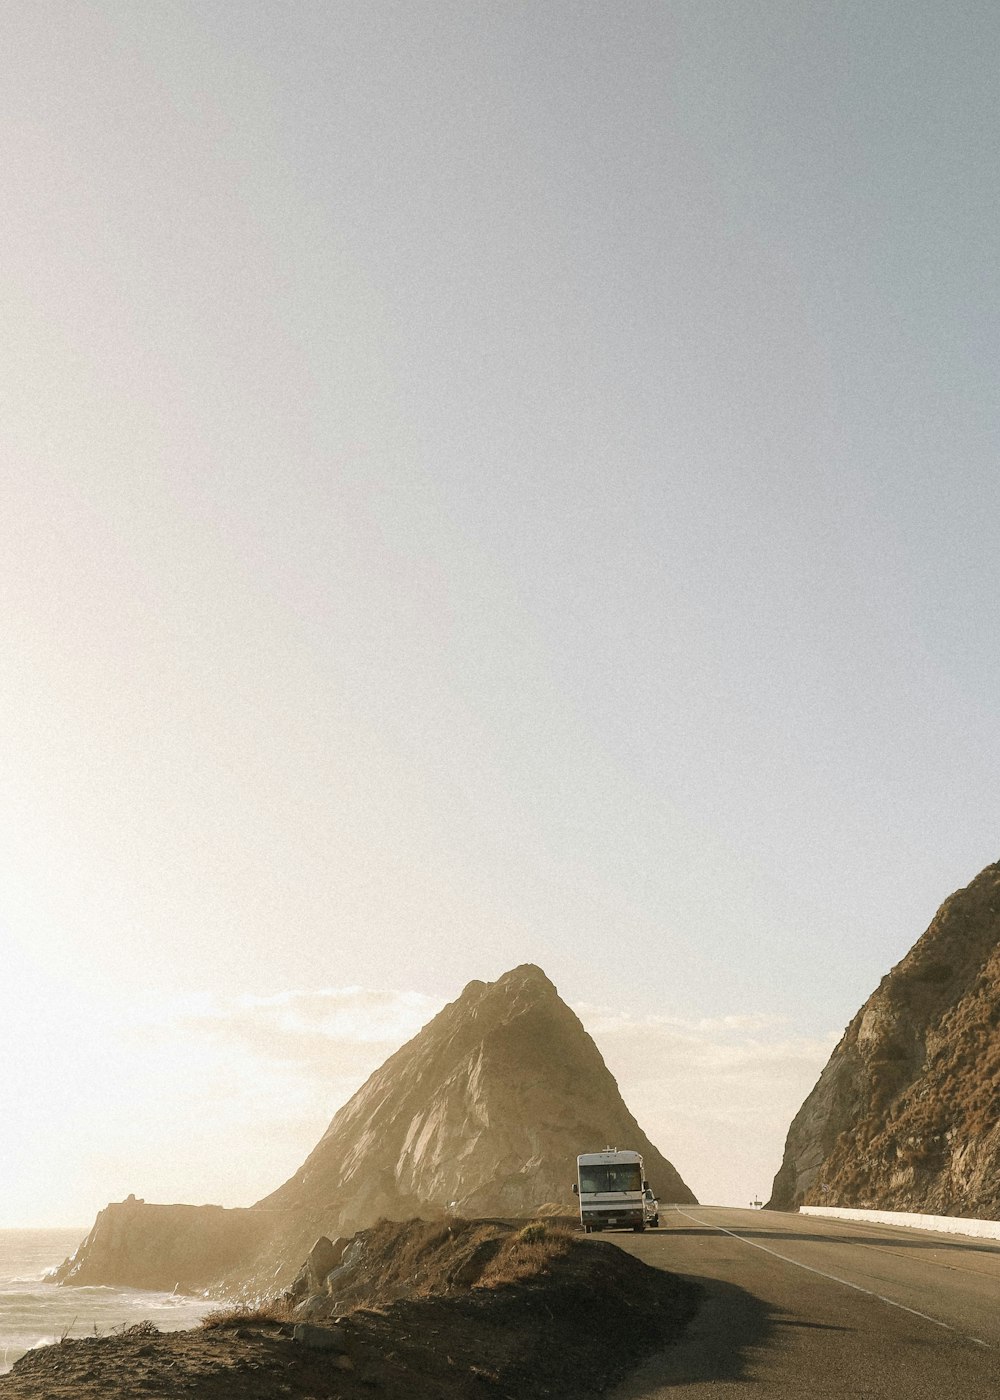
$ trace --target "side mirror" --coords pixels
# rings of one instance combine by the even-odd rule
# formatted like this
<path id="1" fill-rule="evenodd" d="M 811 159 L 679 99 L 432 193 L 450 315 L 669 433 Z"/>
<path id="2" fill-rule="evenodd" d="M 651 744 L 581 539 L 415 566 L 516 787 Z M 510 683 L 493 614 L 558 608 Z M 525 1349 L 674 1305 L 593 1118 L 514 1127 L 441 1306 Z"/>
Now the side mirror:
<path id="1" fill-rule="evenodd" d="M 579 1191 L 578 1184 L 574 1181 L 572 1188 L 573 1193 L 578 1195 Z"/>

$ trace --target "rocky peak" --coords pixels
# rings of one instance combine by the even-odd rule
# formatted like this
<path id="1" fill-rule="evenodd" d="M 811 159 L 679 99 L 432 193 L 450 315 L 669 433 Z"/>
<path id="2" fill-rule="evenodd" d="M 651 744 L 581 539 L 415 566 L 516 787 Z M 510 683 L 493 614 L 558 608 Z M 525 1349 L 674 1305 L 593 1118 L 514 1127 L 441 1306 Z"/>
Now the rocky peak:
<path id="1" fill-rule="evenodd" d="M 525 963 L 491 983 L 474 981 L 382 1066 L 334 1118 L 319 1144 L 296 1175 L 259 1205 L 272 1209 L 328 1207 L 338 1215 L 337 1232 L 362 1226 L 381 1215 L 399 1219 L 434 1206 L 471 1214 L 519 1215 L 549 1200 L 570 1202 L 576 1154 L 614 1140 L 643 1152 L 649 1177 L 664 1199 L 692 1201 L 691 1192 L 634 1121 L 591 1038 L 541 969 Z"/>
<path id="2" fill-rule="evenodd" d="M 338 1112 L 312 1153 L 291 1180 L 249 1210 L 156 1206 L 130 1201 L 109 1208 L 61 1275 L 66 1281 L 160 1287 L 182 1278 L 190 1288 L 218 1287 L 249 1298 L 289 1283 L 316 1236 L 344 1237 L 384 1217 L 395 1221 L 448 1211 L 467 1216 L 522 1217 L 553 1201 L 571 1212 L 576 1154 L 613 1142 L 641 1151 L 651 1183 L 664 1201 L 694 1202 L 691 1192 L 632 1117 L 594 1042 L 540 968 L 525 963 L 491 983 L 473 981 L 408 1043 L 389 1058 Z"/>
<path id="3" fill-rule="evenodd" d="M 788 1209 L 803 1203 L 860 1206 L 1000 1218 L 1000 873 L 996 862 L 944 902 L 927 930 L 859 1010 L 790 1128 L 782 1165 L 775 1179 L 771 1207 Z"/>
<path id="4" fill-rule="evenodd" d="M 559 999 L 555 986 L 540 968 L 532 964 L 522 964 L 506 973 L 492 983 L 475 980 L 468 983 L 459 997 L 445 1008 L 440 1015 L 456 1018 L 472 1015 L 487 1015 L 496 1019 L 508 1019 L 537 1002 Z"/>

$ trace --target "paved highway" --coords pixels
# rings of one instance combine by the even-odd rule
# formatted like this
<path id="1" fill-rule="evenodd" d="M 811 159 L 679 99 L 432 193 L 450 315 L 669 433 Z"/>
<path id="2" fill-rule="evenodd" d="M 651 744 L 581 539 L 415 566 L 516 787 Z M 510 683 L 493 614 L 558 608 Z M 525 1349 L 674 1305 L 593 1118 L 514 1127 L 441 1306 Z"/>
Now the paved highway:
<path id="1" fill-rule="evenodd" d="M 706 1289 L 701 1311 L 680 1343 L 653 1358 L 614 1392 L 614 1400 L 743 1400 L 749 1397 L 835 1397 L 839 1400 L 996 1400 L 1000 1394 L 1000 1241 L 971 1240 L 913 1230 L 761 1211 L 661 1206 L 661 1229 L 638 1235 L 615 1232 L 601 1235 L 649 1263 L 697 1279 Z"/>

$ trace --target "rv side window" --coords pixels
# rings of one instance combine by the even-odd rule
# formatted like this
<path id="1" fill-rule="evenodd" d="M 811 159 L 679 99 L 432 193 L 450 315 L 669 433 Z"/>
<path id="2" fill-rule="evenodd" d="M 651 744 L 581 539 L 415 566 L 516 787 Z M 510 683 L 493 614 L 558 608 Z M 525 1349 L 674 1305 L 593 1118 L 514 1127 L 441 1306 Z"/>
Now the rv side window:
<path id="1" fill-rule="evenodd" d="M 580 1192 L 632 1192 L 641 1190 L 642 1184 L 641 1171 L 638 1163 L 623 1163 L 619 1164 L 580 1165 Z"/>

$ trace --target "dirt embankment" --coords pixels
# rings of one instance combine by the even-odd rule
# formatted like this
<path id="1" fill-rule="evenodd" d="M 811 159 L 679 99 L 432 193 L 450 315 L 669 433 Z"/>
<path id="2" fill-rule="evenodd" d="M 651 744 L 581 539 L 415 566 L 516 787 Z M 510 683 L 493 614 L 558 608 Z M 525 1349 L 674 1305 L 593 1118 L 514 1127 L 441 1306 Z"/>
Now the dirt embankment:
<path id="1" fill-rule="evenodd" d="M 485 1397 L 562 1400 L 598 1394 L 647 1354 L 677 1337 L 698 1308 L 697 1287 L 646 1265 L 607 1242 L 588 1241 L 552 1221 L 520 1226 L 504 1222 L 447 1220 L 383 1223 L 349 1241 L 325 1242 L 336 1257 L 332 1271 L 320 1278 L 305 1268 L 294 1295 L 253 1312 L 235 1308 L 193 1331 L 162 1334 L 148 1323 L 110 1337 L 70 1340 L 26 1354 L 0 1382 L 0 1400 L 104 1400 L 188 1396 L 195 1400 L 356 1400 L 376 1394 L 388 1400 L 468 1400 Z"/>

